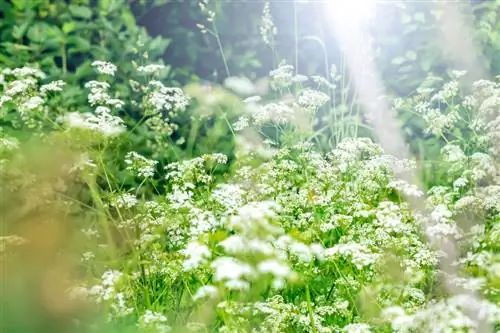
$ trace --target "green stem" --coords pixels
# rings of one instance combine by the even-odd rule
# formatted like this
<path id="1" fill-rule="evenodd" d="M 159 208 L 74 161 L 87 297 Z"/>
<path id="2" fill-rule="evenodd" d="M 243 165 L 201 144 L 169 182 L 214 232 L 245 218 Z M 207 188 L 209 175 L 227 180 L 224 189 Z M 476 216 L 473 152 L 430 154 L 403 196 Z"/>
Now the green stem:
<path id="1" fill-rule="evenodd" d="M 224 65 L 226 73 L 226 76 L 229 77 L 230 75 L 230 73 L 228 65 L 223 48 L 222 43 L 220 39 L 218 31 L 216 27 L 215 22 L 212 22 L 213 30 L 213 35 L 215 36 Z"/>
<path id="2" fill-rule="evenodd" d="M 309 287 L 306 283 L 305 290 L 306 288 L 306 294 L 307 306 L 310 322 L 311 328 L 313 333 L 317 333 L 317 330 L 315 326 L 311 300 Z"/>
<path id="3" fill-rule="evenodd" d="M 66 76 L 67 72 L 67 60 L 66 49 L 66 45 L 64 44 L 61 45 L 61 50 L 62 66 L 63 76 Z"/>

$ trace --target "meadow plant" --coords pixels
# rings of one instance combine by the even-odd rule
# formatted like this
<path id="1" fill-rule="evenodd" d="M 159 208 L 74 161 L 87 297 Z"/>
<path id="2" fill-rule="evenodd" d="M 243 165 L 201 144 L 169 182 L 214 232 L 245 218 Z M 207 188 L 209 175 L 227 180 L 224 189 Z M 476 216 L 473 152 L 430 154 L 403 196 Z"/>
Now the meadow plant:
<path id="1" fill-rule="evenodd" d="M 326 153 L 316 147 L 313 122 L 318 110 L 330 101 L 331 95 L 315 87 L 335 84 L 326 78 L 298 76 L 291 65 L 283 63 L 270 74 L 270 87 L 278 93 L 278 99 L 267 102 L 251 96 L 241 117 L 231 128 L 242 144 L 234 163 L 234 172 L 220 179 L 214 173 L 229 162 L 226 155 L 216 152 L 165 164 L 131 150 L 123 154 L 120 172 L 141 180 L 136 187 L 122 186 L 100 160 L 114 138 L 125 135 L 131 128 L 120 117 L 130 103 L 112 93 L 108 80 L 118 69 L 111 64 L 99 61 L 93 63 L 102 80 L 87 82 L 88 102 L 95 110 L 89 114 L 67 112 L 54 115 L 43 106 L 45 98 L 65 87 L 60 81 L 39 85 L 44 73 L 30 68 L 2 70 L 1 116 L 14 126 L 29 126 L 33 135 L 82 131 L 97 143 L 66 168 L 71 177 L 83 180 L 88 196 L 80 199 L 56 182 L 47 184 L 54 194 L 53 199 L 67 202 L 66 209 L 79 207 L 78 235 L 83 240 L 76 270 L 69 277 L 68 295 L 89 305 L 98 319 L 115 327 L 128 327 L 141 332 L 418 332 L 470 332 L 480 330 L 485 322 L 498 327 L 500 321 L 499 294 L 500 189 L 498 168 L 500 129 L 500 84 L 492 81 L 476 81 L 471 94 L 463 96 L 456 80 L 397 104 L 414 108 L 428 124 L 428 132 L 444 140 L 442 154 L 447 174 L 444 184 L 424 191 L 398 176 L 417 167 L 416 161 L 392 157 L 369 138 L 345 138 Z M 134 86 L 142 95 L 136 102 L 150 131 L 160 136 L 170 136 L 176 130 L 175 115 L 186 110 L 189 100 L 183 90 L 154 80 Z M 440 242 L 457 242 L 461 254 L 456 262 L 458 276 L 446 276 L 438 262 L 449 254 L 442 251 Z M 7 170 L 16 155 L 22 156 L 17 139 L 4 132 L 0 141 L 1 167 Z M 14 234 L 2 235 L 1 251 L 20 248 L 31 240 Z M 20 190 L 19 180 L 28 181 L 30 174 L 11 169 L 10 180 L 2 184 L 9 192 Z M 427 205 L 420 211 L 409 209 L 411 197 L 424 199 Z M 464 292 L 451 295 L 443 286 L 443 278 Z M 245 136 L 254 133 L 262 153 L 249 146 Z M 148 75 L 162 68 L 146 64 L 136 70 Z M 82 319 L 78 324 L 86 330 L 100 331 L 93 323 Z M 139 194 L 148 182 L 158 191 Z M 265 132 L 268 124 L 275 130 L 274 136 Z M 426 234 L 432 234 L 436 244 L 427 242 Z M 470 290 L 482 296 L 478 299 L 469 297 Z M 97 175 L 105 180 L 103 185 L 95 182 Z"/>

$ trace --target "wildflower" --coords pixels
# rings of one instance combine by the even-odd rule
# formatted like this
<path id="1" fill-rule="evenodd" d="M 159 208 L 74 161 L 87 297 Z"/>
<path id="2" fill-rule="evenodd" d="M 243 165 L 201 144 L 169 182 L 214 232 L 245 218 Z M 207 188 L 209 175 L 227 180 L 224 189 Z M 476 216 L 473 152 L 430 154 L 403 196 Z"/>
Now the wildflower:
<path id="1" fill-rule="evenodd" d="M 149 86 L 152 90 L 146 98 L 146 105 L 153 107 L 156 111 L 160 111 L 165 110 L 165 111 L 176 110 L 182 111 L 187 107 L 188 103 L 188 99 L 180 88 L 172 87 L 165 87 L 161 82 L 157 81 L 150 81 Z"/>
<path id="2" fill-rule="evenodd" d="M 154 176 L 156 166 L 158 163 L 158 161 L 148 159 L 141 155 L 136 152 L 128 152 L 125 157 L 125 163 L 127 166 L 126 170 L 136 172 L 138 177 L 150 178 Z"/>
<path id="3" fill-rule="evenodd" d="M 292 272 L 289 266 L 282 263 L 278 261 L 273 259 L 269 259 L 261 262 L 258 264 L 257 269 L 260 273 L 267 274 L 267 273 L 271 274 L 277 278 L 285 278 L 289 277 L 292 273 Z"/>
<path id="4" fill-rule="evenodd" d="M 183 262 L 183 269 L 186 271 L 192 270 L 196 268 L 205 263 L 211 255 L 210 251 L 206 245 L 202 245 L 195 241 L 191 241 L 185 249 L 180 252 L 188 258 Z"/>
<path id="5" fill-rule="evenodd" d="M 205 286 L 200 287 L 192 297 L 194 301 L 207 298 L 213 298 L 218 295 L 218 289 L 214 286 L 209 285 L 205 285 Z"/>
<path id="6" fill-rule="evenodd" d="M 281 62 L 278 67 L 278 68 L 270 72 L 269 74 L 271 81 L 270 83 L 272 88 L 276 90 L 279 89 L 283 89 L 288 87 L 292 84 L 294 75 L 293 70 L 294 70 L 293 66 L 289 65 L 288 66 L 285 62 Z"/>
<path id="7" fill-rule="evenodd" d="M 249 125 L 249 121 L 248 117 L 244 116 L 243 116 L 239 118 L 238 121 L 233 124 L 233 129 L 236 131 L 240 131 L 248 127 Z"/>
<path id="8" fill-rule="evenodd" d="M 224 85 L 235 92 L 240 95 L 247 96 L 254 94 L 255 90 L 255 88 L 253 84 L 248 78 L 242 77 L 229 77 L 224 80 Z"/>
<path id="9" fill-rule="evenodd" d="M 82 261 L 89 261 L 94 258 L 95 258 L 95 254 L 94 253 L 89 251 L 90 252 L 84 252 L 82 255 Z"/>
<path id="10" fill-rule="evenodd" d="M 272 16 L 270 10 L 270 5 L 269 1 L 265 1 L 262 14 L 260 26 L 260 32 L 263 42 L 267 45 L 272 45 L 274 41 L 274 38 L 277 33 L 277 30 L 274 24 Z"/>
<path id="11" fill-rule="evenodd" d="M 150 65 L 140 66 L 137 69 L 138 73 L 139 72 L 146 74 L 154 74 L 158 73 L 165 68 L 165 66 L 160 64 L 148 64 Z"/>
<path id="12" fill-rule="evenodd" d="M 308 89 L 304 89 L 299 95 L 297 100 L 298 104 L 308 112 L 313 113 L 317 111 L 320 107 L 327 103 L 331 99 L 328 95 L 322 92 L 316 90 Z"/>
<path id="13" fill-rule="evenodd" d="M 140 317 L 138 325 L 140 329 L 144 329 L 148 330 L 148 332 L 152 330 L 159 333 L 165 333 L 170 331 L 172 329 L 166 324 L 168 320 L 166 316 L 158 312 L 154 312 L 150 310 L 146 310 L 142 316 Z"/>
<path id="14" fill-rule="evenodd" d="M 219 281 L 224 282 L 227 288 L 234 289 L 244 289 L 248 288 L 248 283 L 242 279 L 246 278 L 250 278 L 255 275 L 255 271 L 250 265 L 229 257 L 219 257 L 213 261 L 211 265 L 215 272 L 214 277 L 214 281 Z"/>
<path id="15" fill-rule="evenodd" d="M 114 202 L 113 203 L 115 207 L 120 208 L 130 208 L 136 205 L 138 202 L 137 198 L 134 195 L 126 193 L 116 198 Z"/>
<path id="16" fill-rule="evenodd" d="M 357 269 L 362 269 L 366 266 L 373 264 L 376 260 L 377 256 L 364 246 L 360 244 L 356 243 L 350 243 L 346 244 L 338 244 L 331 248 L 325 249 L 325 257 L 330 258 L 336 256 L 346 257 L 350 258 L 351 262 L 355 265 Z"/>
<path id="17" fill-rule="evenodd" d="M 29 98 L 26 102 L 21 105 L 21 108 L 25 110 L 31 110 L 36 109 L 43 105 L 44 101 L 41 97 L 37 96 L 32 96 L 34 97 Z"/>
<path id="18" fill-rule="evenodd" d="M 97 72 L 101 74 L 105 74 L 107 75 L 114 76 L 117 69 L 117 68 L 114 64 L 107 62 L 98 60 L 93 62 L 92 63 L 91 65 L 96 68 Z"/>
<path id="19" fill-rule="evenodd" d="M 119 134 L 125 130 L 122 119 L 118 117 L 112 116 L 109 109 L 105 107 L 98 107 L 95 112 L 95 115 L 91 114 L 83 114 L 75 112 L 68 113 L 65 118 L 67 123 L 69 127 L 80 128 L 84 128 L 99 132 L 106 136 L 114 136 Z"/>
<path id="20" fill-rule="evenodd" d="M 61 80 L 56 80 L 58 81 L 53 81 L 47 84 L 42 85 L 40 88 L 40 93 L 45 94 L 48 92 L 57 92 L 62 91 L 63 87 L 67 84 L 65 82 Z"/>
<path id="21" fill-rule="evenodd" d="M 41 71 L 38 69 L 26 67 L 21 67 L 23 68 L 16 68 L 7 73 L 17 78 L 23 78 L 32 77 L 36 78 L 41 79 L 45 78 L 45 74 Z"/>
<path id="22" fill-rule="evenodd" d="M 343 328 L 343 332 L 348 333 L 370 333 L 372 332 L 369 325 L 368 324 L 360 323 L 356 323 L 354 324 L 350 324 L 346 326 Z"/>

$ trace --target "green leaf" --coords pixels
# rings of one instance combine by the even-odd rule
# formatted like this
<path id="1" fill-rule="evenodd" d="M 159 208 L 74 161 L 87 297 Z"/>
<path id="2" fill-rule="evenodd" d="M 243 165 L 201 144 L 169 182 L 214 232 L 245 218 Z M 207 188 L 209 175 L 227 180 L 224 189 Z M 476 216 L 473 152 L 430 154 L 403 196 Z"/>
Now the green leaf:
<path id="1" fill-rule="evenodd" d="M 65 22 L 62 27 L 62 31 L 66 34 L 68 34 L 73 31 L 74 31 L 76 27 L 76 23 L 73 21 L 69 21 L 71 22 Z"/>
<path id="2" fill-rule="evenodd" d="M 23 0 L 11 0 L 12 3 L 16 9 L 21 11 L 24 10 L 27 4 L 27 1 Z"/>
<path id="3" fill-rule="evenodd" d="M 88 7 L 75 5 L 70 5 L 69 8 L 69 10 L 74 17 L 76 17 L 86 19 L 90 19 L 92 16 L 92 11 Z"/>
<path id="4" fill-rule="evenodd" d="M 135 18 L 129 10 L 123 10 L 120 17 L 124 25 L 129 29 L 133 31 L 137 29 L 136 21 Z"/>
<path id="5" fill-rule="evenodd" d="M 42 42 L 47 36 L 47 34 L 49 27 L 46 23 L 40 22 L 38 22 L 31 26 L 27 33 L 27 37 L 33 42 Z"/>
<path id="6" fill-rule="evenodd" d="M 91 49 L 91 45 L 89 41 L 87 39 L 77 36 L 70 36 L 67 41 L 69 46 L 70 46 L 69 51 L 73 53 L 78 52 L 87 52 Z"/>

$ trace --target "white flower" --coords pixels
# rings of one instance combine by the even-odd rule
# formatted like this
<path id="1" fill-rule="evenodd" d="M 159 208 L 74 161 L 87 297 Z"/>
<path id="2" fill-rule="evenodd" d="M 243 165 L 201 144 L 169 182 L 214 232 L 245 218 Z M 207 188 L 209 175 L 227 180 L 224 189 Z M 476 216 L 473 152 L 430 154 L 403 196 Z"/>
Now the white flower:
<path id="1" fill-rule="evenodd" d="M 84 252 L 82 255 L 82 261 L 89 261 L 94 258 L 95 258 L 95 254 L 94 253 L 89 251 L 90 252 Z"/>
<path id="2" fill-rule="evenodd" d="M 306 244 L 299 242 L 293 242 L 289 247 L 289 251 L 296 256 L 301 261 L 307 263 L 311 262 L 313 258 L 313 254 L 310 248 Z"/>
<path id="3" fill-rule="evenodd" d="M 125 157 L 125 163 L 127 166 L 126 170 L 136 172 L 139 177 L 150 178 L 154 176 L 156 166 L 158 163 L 158 161 L 148 159 L 141 155 L 136 152 L 128 152 Z"/>
<path id="4" fill-rule="evenodd" d="M 107 75 L 114 76 L 117 69 L 117 68 L 114 64 L 107 62 L 98 60 L 93 62 L 92 63 L 91 65 L 96 68 L 97 72 L 101 74 L 105 74 Z"/>
<path id="5" fill-rule="evenodd" d="M 232 211 L 237 208 L 242 204 L 244 191 L 238 185 L 232 184 L 220 184 L 213 190 L 212 194 L 212 198 L 224 207 L 230 211 Z"/>
<path id="6" fill-rule="evenodd" d="M 327 103 L 331 99 L 328 95 L 322 92 L 316 90 L 310 89 L 306 89 L 301 91 L 299 95 L 297 100 L 298 104 L 308 112 L 313 113 L 317 111 L 320 107 Z"/>
<path id="7" fill-rule="evenodd" d="M 165 110 L 165 111 L 176 110 L 181 111 L 185 109 L 188 105 L 189 101 L 187 97 L 181 89 L 176 87 L 165 87 L 161 82 L 157 81 L 150 81 L 149 85 L 152 90 L 148 95 L 146 99 L 146 105 L 153 107 L 156 111 L 160 111 Z"/>
<path id="8" fill-rule="evenodd" d="M 164 65 L 158 64 L 148 64 L 150 65 L 140 66 L 136 70 L 142 73 L 149 74 L 157 73 L 164 69 L 165 67 Z"/>
<path id="9" fill-rule="evenodd" d="M 195 301 L 200 299 L 209 298 L 213 298 L 218 295 L 218 289 L 214 286 L 210 285 L 207 285 L 200 287 L 193 296 L 192 299 Z"/>
<path id="10" fill-rule="evenodd" d="M 233 127 L 234 131 L 240 131 L 248 127 L 249 125 L 249 121 L 248 117 L 244 116 L 240 116 L 242 117 L 239 117 L 238 121 L 233 124 Z"/>
<path id="11" fill-rule="evenodd" d="M 293 118 L 294 114 L 294 110 L 290 106 L 283 102 L 276 103 L 269 103 L 263 106 L 256 107 L 251 114 L 255 124 L 263 124 L 267 122 L 273 121 L 279 123 L 283 123 Z"/>
<path id="12" fill-rule="evenodd" d="M 465 160 L 466 157 L 463 151 L 460 146 L 452 144 L 447 144 L 442 148 L 441 153 L 445 156 L 447 161 L 452 162 L 457 162 Z"/>
<path id="13" fill-rule="evenodd" d="M 417 185 L 411 184 L 403 180 L 392 180 L 387 186 L 388 188 L 392 188 L 396 190 L 401 192 L 403 195 L 407 196 L 420 197 L 423 195 L 423 191 L 421 191 Z"/>
<path id="14" fill-rule="evenodd" d="M 277 33 L 277 29 L 274 24 L 272 16 L 270 10 L 269 1 L 266 1 L 264 4 L 263 10 L 261 18 L 262 18 L 259 28 L 262 40 L 267 45 L 272 45 L 273 43 L 274 37 Z"/>
<path id="15" fill-rule="evenodd" d="M 61 80 L 56 80 L 58 81 L 53 81 L 40 87 L 40 91 L 42 94 L 46 94 L 48 92 L 57 92 L 62 91 L 62 89 L 66 84 L 65 82 Z"/>
<path id="16" fill-rule="evenodd" d="M 33 68 L 25 67 L 21 67 L 23 68 L 19 68 L 13 69 L 10 73 L 10 74 L 18 78 L 34 77 L 37 78 L 41 79 L 45 78 L 45 74 L 41 71 L 37 69 Z"/>
<path id="17" fill-rule="evenodd" d="M 271 80 L 270 84 L 273 89 L 281 89 L 286 88 L 292 85 L 293 81 L 294 73 L 293 74 L 294 69 L 292 65 L 288 65 L 284 62 L 281 62 L 278 67 L 278 68 L 270 72 L 269 75 Z"/>
<path id="18" fill-rule="evenodd" d="M 146 310 L 144 314 L 140 317 L 138 325 L 140 329 L 147 329 L 149 333 L 153 330 L 159 333 L 165 333 L 170 331 L 170 327 L 166 324 L 167 320 L 166 316 L 158 312 L 154 312 L 150 310 Z"/>
<path id="19" fill-rule="evenodd" d="M 236 284 L 234 285 L 241 285 L 239 281 L 246 277 L 252 277 L 256 274 L 254 270 L 249 264 L 242 262 L 230 257 L 218 257 L 211 265 L 215 270 L 214 281 L 231 282 Z"/>
<path id="20" fill-rule="evenodd" d="M 35 80 L 29 78 L 25 78 L 27 79 L 17 80 L 9 83 L 3 93 L 6 96 L 12 97 L 25 94 L 28 90 L 35 87 L 37 83 Z"/>
<path id="21" fill-rule="evenodd" d="M 219 243 L 219 245 L 223 247 L 226 252 L 234 254 L 240 253 L 244 253 L 247 249 L 246 244 L 245 246 L 246 241 L 243 236 L 237 235 L 232 235 L 227 238 Z"/>
<path id="22" fill-rule="evenodd" d="M 115 199 L 113 203 L 115 207 L 120 208 L 130 208 L 134 206 L 138 203 L 138 199 L 133 195 L 127 193 L 122 195 Z"/>
<path id="23" fill-rule="evenodd" d="M 270 274 L 278 278 L 286 278 L 291 276 L 292 275 L 292 271 L 289 266 L 285 264 L 274 259 L 269 259 L 259 263 L 257 266 L 257 270 L 261 273 L 266 274 Z"/>
<path id="24" fill-rule="evenodd" d="M 445 204 L 438 204 L 434 209 L 431 214 L 431 218 L 435 221 L 438 222 L 442 220 L 444 218 L 448 219 L 452 217 L 453 214 L 452 213 Z"/>
<path id="25" fill-rule="evenodd" d="M 211 253 L 207 246 L 201 244 L 197 241 L 192 241 L 187 245 L 186 249 L 182 250 L 181 253 L 188 257 L 183 263 L 183 269 L 186 271 L 192 270 L 207 262 L 207 259 L 211 258 Z"/>
<path id="26" fill-rule="evenodd" d="M 34 97 L 29 98 L 26 102 L 21 105 L 21 108 L 28 110 L 31 110 L 36 109 L 43 105 L 44 101 L 41 97 L 37 96 L 32 96 Z"/>
<path id="27" fill-rule="evenodd" d="M 122 119 L 114 116 L 110 114 L 110 110 L 105 107 L 97 107 L 95 115 L 91 114 L 82 114 L 77 112 L 73 112 L 69 113 L 65 116 L 66 121 L 69 127 L 80 128 L 85 128 L 99 132 L 106 136 L 113 136 L 117 135 L 121 133 L 125 130 Z"/>
<path id="28" fill-rule="evenodd" d="M 116 270 L 109 270 L 105 272 L 104 272 L 102 276 L 102 285 L 107 286 L 114 286 L 120 279 L 123 275 L 124 274 Z"/>
<path id="29" fill-rule="evenodd" d="M 355 324 L 350 324 L 346 326 L 343 328 L 343 332 L 348 333 L 371 333 L 370 327 L 368 324 L 360 323 L 353 323 Z"/>
<path id="30" fill-rule="evenodd" d="M 357 243 L 350 243 L 346 244 L 338 244 L 331 248 L 327 248 L 324 253 L 326 258 L 338 256 L 349 258 L 354 265 L 360 270 L 369 265 L 373 264 L 377 260 L 377 255 L 371 252 L 369 249 L 362 245 Z"/>
<path id="31" fill-rule="evenodd" d="M 227 87 L 232 90 L 236 93 L 240 95 L 247 96 L 254 94 L 255 90 L 254 84 L 247 78 L 245 77 L 229 77 L 225 79 L 224 84 Z"/>
<path id="32" fill-rule="evenodd" d="M 0 97 L 0 108 L 6 103 L 10 102 L 11 100 L 12 102 L 12 97 L 7 95 L 3 95 L 1 96 Z"/>

